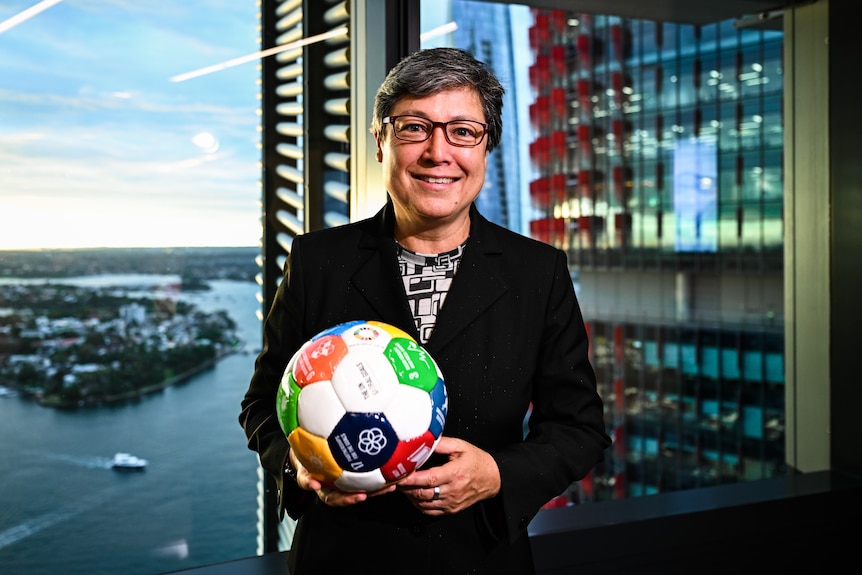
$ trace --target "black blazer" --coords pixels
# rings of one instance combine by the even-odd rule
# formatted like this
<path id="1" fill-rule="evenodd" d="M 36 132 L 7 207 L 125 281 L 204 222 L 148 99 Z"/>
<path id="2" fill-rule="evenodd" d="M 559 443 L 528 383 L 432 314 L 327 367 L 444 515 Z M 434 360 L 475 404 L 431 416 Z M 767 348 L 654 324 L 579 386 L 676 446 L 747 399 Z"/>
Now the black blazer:
<path id="1" fill-rule="evenodd" d="M 275 416 L 276 390 L 288 360 L 304 341 L 327 327 L 350 320 L 378 320 L 393 324 L 419 339 L 399 274 L 394 238 L 392 205 L 388 204 L 368 220 L 297 236 L 293 241 L 285 273 L 264 327 L 264 344 L 239 416 L 252 450 L 259 453 L 262 466 L 276 478 L 282 497 L 282 511 L 300 520 L 290 555 L 315 555 L 315 561 L 350 556 L 345 540 L 355 541 L 355 553 L 365 557 L 384 540 L 391 553 L 401 553 L 424 573 L 461 573 L 483 564 L 487 573 L 532 573 L 527 526 L 540 507 L 585 475 L 600 461 L 611 441 L 605 430 L 602 401 L 596 392 L 595 374 L 588 360 L 588 338 L 563 251 L 490 223 L 471 205 L 471 231 L 463 257 L 426 348 L 441 368 L 450 398 L 444 434 L 465 440 L 489 452 L 497 462 L 502 482 L 500 495 L 458 514 L 432 519 L 421 515 L 397 491 L 348 508 L 329 508 L 282 476 L 288 445 Z M 525 438 L 524 418 L 530 409 L 529 431 Z M 351 570 L 364 562 L 353 555 Z M 294 564 L 291 575 L 306 572 Z M 439 463 L 433 456 L 425 466 Z"/>

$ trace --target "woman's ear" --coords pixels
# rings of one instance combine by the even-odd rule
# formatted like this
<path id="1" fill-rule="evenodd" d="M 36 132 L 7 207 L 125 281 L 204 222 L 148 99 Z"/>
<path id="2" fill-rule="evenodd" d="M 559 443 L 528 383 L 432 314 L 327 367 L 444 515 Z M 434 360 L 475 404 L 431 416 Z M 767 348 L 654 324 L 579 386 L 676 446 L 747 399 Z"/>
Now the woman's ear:
<path id="1" fill-rule="evenodd" d="M 382 149 L 381 136 L 379 132 L 374 134 L 375 140 L 377 145 L 376 156 L 378 163 L 382 163 Z"/>

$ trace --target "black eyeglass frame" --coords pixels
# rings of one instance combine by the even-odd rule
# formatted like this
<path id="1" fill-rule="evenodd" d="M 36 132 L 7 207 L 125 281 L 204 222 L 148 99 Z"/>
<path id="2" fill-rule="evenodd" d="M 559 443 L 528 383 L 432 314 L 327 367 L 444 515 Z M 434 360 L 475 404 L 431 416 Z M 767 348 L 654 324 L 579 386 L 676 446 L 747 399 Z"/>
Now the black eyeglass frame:
<path id="1" fill-rule="evenodd" d="M 382 124 L 388 124 L 392 126 L 394 137 L 401 141 L 412 143 L 420 143 L 429 140 L 433 132 L 436 127 L 441 127 L 447 142 L 451 145 L 458 147 L 470 148 L 478 146 L 484 141 L 489 129 L 489 124 L 473 120 L 459 119 L 446 122 L 436 122 L 424 117 L 408 114 L 404 115 L 387 116 L 382 119 Z M 400 137 L 394 125 L 394 121 L 400 118 L 415 118 L 431 124 L 431 128 L 427 133 L 427 137 L 421 140 L 413 140 Z M 452 123 L 462 123 L 467 122 L 479 125 L 483 127 L 483 133 L 476 143 L 472 144 L 468 144 L 453 142 L 450 138 L 448 130 L 448 125 Z"/>

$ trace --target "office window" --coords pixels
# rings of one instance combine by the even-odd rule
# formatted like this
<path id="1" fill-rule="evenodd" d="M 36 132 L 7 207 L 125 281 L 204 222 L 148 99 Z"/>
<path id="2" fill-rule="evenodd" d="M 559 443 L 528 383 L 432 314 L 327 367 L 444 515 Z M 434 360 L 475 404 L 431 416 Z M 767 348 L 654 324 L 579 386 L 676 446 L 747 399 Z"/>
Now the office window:
<path id="1" fill-rule="evenodd" d="M 184 75 L 257 53 L 259 17 L 255 3 L 208 0 L 128 2 L 44 2 L 13 0 L 0 6 L 0 259 L 0 571 L 7 574 L 82 573 L 89 575 L 151 575 L 255 555 L 257 547 L 256 504 L 257 460 L 247 447 L 236 417 L 259 341 L 257 264 L 260 236 L 259 70 L 254 61 L 182 79 Z M 42 8 L 28 20 L 15 20 L 29 8 Z M 114 455 L 125 452 L 136 458 L 119 459 L 115 468 Z"/>

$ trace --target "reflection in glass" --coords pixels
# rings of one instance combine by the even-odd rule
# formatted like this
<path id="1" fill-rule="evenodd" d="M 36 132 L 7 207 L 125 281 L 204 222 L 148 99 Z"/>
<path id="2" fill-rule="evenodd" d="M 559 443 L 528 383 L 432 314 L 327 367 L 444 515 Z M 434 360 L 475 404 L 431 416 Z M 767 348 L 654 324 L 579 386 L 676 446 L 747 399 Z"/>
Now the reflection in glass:
<path id="1" fill-rule="evenodd" d="M 592 338 L 593 361 L 606 407 L 606 421 L 617 442 L 605 464 L 562 496 L 573 502 L 627 497 L 767 477 L 783 472 L 783 376 L 782 101 L 781 31 L 735 28 L 733 20 L 698 26 L 503 4 L 452 0 L 442 12 L 437 2 L 423 2 L 423 29 L 444 16 L 455 23 L 455 32 L 433 41 L 472 50 L 509 81 L 506 106 L 517 110 L 505 125 L 503 142 L 489 159 L 489 181 L 479 198 L 480 209 L 496 214 L 514 203 L 509 194 L 518 189 L 522 219 L 497 220 L 566 251 Z M 521 167 L 498 181 L 490 165 Z"/>

